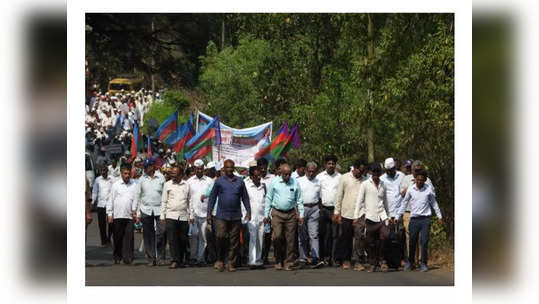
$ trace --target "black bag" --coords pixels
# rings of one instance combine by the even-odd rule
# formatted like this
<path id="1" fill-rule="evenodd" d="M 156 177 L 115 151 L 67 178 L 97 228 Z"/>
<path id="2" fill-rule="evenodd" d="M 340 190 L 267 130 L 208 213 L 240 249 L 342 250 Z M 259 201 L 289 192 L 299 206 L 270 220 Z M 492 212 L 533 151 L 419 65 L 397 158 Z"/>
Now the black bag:
<path id="1" fill-rule="evenodd" d="M 401 261 L 404 257 L 405 241 L 405 232 L 404 228 L 394 224 L 389 224 L 389 229 L 390 231 L 388 236 L 384 242 L 384 250 L 383 254 L 389 268 L 393 268 L 397 269 L 401 266 Z"/>

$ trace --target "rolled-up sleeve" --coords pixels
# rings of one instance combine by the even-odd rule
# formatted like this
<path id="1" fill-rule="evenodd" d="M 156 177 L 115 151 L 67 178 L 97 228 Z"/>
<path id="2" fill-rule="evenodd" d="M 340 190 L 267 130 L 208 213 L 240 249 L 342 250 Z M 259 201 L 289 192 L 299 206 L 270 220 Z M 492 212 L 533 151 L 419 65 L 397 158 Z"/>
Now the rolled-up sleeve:
<path id="1" fill-rule="evenodd" d="M 275 183 L 271 182 L 269 188 L 268 192 L 267 192 L 265 200 L 264 213 L 264 217 L 269 218 L 269 216 L 273 199 L 274 193 L 274 184 Z"/>

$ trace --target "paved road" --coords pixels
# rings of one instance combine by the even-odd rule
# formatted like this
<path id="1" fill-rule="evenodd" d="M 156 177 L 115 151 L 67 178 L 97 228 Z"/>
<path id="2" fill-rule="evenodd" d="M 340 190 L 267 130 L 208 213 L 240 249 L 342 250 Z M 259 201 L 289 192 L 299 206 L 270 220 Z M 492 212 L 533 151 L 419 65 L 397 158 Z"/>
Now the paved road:
<path id="1" fill-rule="evenodd" d="M 102 248 L 96 246 L 100 243 L 98 234 L 97 219 L 94 212 L 94 220 L 88 228 L 86 254 L 86 260 L 89 265 L 86 268 L 86 286 L 112 286 L 116 285 L 131 286 L 144 286 L 148 285 L 161 286 L 302 286 L 306 285 L 313 286 L 448 286 L 454 285 L 454 272 L 443 269 L 433 269 L 426 273 L 394 271 L 386 273 L 379 272 L 373 273 L 350 271 L 345 271 L 340 268 L 330 267 L 315 270 L 305 269 L 290 271 L 276 271 L 271 266 L 263 270 L 250 270 L 246 268 L 239 268 L 236 273 L 218 272 L 211 267 L 198 268 L 187 268 L 171 270 L 166 267 L 146 267 L 147 262 L 142 253 L 137 251 L 143 236 L 139 233 L 135 233 L 135 244 L 136 248 L 134 266 L 129 266 L 121 264 L 116 265 L 112 264 L 112 247 Z"/>

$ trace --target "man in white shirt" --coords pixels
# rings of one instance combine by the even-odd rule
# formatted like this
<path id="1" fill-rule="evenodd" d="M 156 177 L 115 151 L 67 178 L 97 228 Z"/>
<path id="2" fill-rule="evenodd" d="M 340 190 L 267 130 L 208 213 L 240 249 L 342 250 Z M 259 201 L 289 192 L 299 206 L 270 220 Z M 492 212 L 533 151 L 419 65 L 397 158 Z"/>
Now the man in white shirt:
<path id="1" fill-rule="evenodd" d="M 104 165 L 101 169 L 101 175 L 98 177 L 96 179 L 93 186 L 92 197 L 92 202 L 97 205 L 98 223 L 100 234 L 101 243 L 101 247 L 105 247 L 110 243 L 110 239 L 112 232 L 112 224 L 107 224 L 106 205 L 109 199 L 110 194 L 112 186 L 112 180 L 110 176 L 108 176 L 108 168 Z"/>
<path id="2" fill-rule="evenodd" d="M 396 217 L 396 213 L 400 205 L 402 198 L 400 190 L 400 185 L 405 175 L 401 172 L 396 170 L 396 166 L 395 162 L 393 158 L 387 158 L 384 163 L 384 165 L 386 172 L 379 178 L 383 181 L 386 192 L 386 201 L 387 205 L 385 207 L 388 212 L 388 216 L 393 223 Z"/>
<path id="3" fill-rule="evenodd" d="M 250 177 L 248 182 L 246 182 L 246 186 L 249 197 L 251 209 L 251 219 L 247 222 L 247 226 L 249 235 L 248 240 L 248 264 L 251 269 L 263 269 L 262 251 L 264 235 L 264 221 L 263 223 L 264 215 L 265 197 L 267 190 L 266 185 L 260 182 L 260 171 L 257 166 L 250 167 L 249 172 Z"/>
<path id="4" fill-rule="evenodd" d="M 185 268 L 185 263 L 184 259 L 188 240 L 188 231 L 189 227 L 188 220 L 193 218 L 190 213 L 189 202 L 189 186 L 187 182 L 182 179 L 183 171 L 183 167 L 174 166 L 170 169 L 171 180 L 167 181 L 164 185 L 161 202 L 160 219 L 160 225 L 166 227 L 166 232 L 170 250 L 171 258 L 171 262 L 170 269 L 181 268 Z"/>
<path id="5" fill-rule="evenodd" d="M 268 172 L 268 162 L 266 158 L 261 158 L 257 160 L 257 167 L 259 168 L 261 175 L 261 183 L 265 184 L 266 189 L 268 189 L 272 179 L 276 176 Z M 271 226 L 268 224 L 264 234 L 264 239 L 262 249 L 262 257 L 264 264 L 268 264 L 268 257 L 271 246 L 271 237 L 272 233 Z"/>
<path id="6" fill-rule="evenodd" d="M 204 175 L 204 163 L 200 158 L 194 161 L 195 175 L 188 179 L 189 189 L 190 205 L 192 217 L 191 223 L 195 226 L 198 233 L 190 235 L 190 256 L 192 265 L 197 265 L 204 266 L 205 264 L 204 254 L 207 242 L 206 241 L 207 209 L 207 199 L 201 200 L 202 196 L 213 183 L 212 179 Z"/>
<path id="7" fill-rule="evenodd" d="M 401 193 L 401 197 L 405 198 L 404 197 L 408 188 L 415 183 L 415 179 L 416 171 L 423 169 L 423 163 L 419 160 L 414 160 L 411 165 L 411 174 L 405 176 L 402 180 L 400 186 Z M 407 208 L 402 218 L 402 224 L 405 230 L 405 236 L 406 250 L 405 252 L 406 258 L 409 254 L 409 232 L 410 212 L 410 208 Z M 421 244 L 420 237 L 416 243 L 417 248 L 415 260 L 420 260 Z M 435 188 L 431 180 L 427 176 L 425 183 L 431 187 L 435 193 Z"/>
<path id="8" fill-rule="evenodd" d="M 375 272 L 379 264 L 383 272 L 388 271 L 388 266 L 383 256 L 383 242 L 389 233 L 388 226 L 388 220 L 384 202 L 386 200 L 384 183 L 380 180 L 381 168 L 378 163 L 371 163 L 369 167 L 372 175 L 369 179 L 361 184 L 357 200 L 354 224 L 359 224 L 359 220 L 364 214 L 365 218 L 367 252 L 369 263 L 368 272 Z"/>
<path id="9" fill-rule="evenodd" d="M 410 231 L 408 260 L 404 268 L 405 271 L 411 270 L 415 264 L 415 254 L 417 239 L 420 233 L 421 237 L 421 271 L 428 271 L 427 263 L 428 257 L 428 245 L 430 230 L 432 213 L 431 208 L 435 211 L 439 224 L 443 226 L 442 215 L 437 202 L 435 193 L 432 187 L 426 184 L 427 174 L 422 168 L 415 171 L 415 183 L 408 188 L 397 215 L 399 220 L 404 213 L 407 207 L 410 207 L 410 220 L 409 227 Z"/>
<path id="10" fill-rule="evenodd" d="M 329 155 L 325 157 L 325 166 L 326 170 L 318 174 L 317 177 L 321 186 L 321 197 L 320 222 L 319 233 L 320 231 L 320 258 L 323 259 L 325 264 L 333 265 L 335 261 L 342 260 L 342 255 L 340 252 L 336 252 L 336 247 L 338 232 L 338 225 L 334 220 L 334 206 L 341 174 L 335 171 L 337 161 L 337 157 L 333 155 Z"/>
<path id="11" fill-rule="evenodd" d="M 294 172 L 292 173 L 291 177 L 297 179 L 297 178 L 305 176 L 306 172 L 305 173 L 307 163 L 306 160 L 302 159 L 300 159 L 296 164 L 296 168 Z"/>
<path id="12" fill-rule="evenodd" d="M 139 178 L 140 195 L 137 213 L 137 221 L 141 221 L 143 225 L 143 235 L 145 252 L 150 261 L 148 266 L 164 265 L 166 240 L 165 239 L 165 232 L 159 224 L 160 211 L 161 205 L 162 192 L 165 181 L 163 177 L 157 175 L 154 165 L 154 160 L 151 158 L 144 160 L 143 165 L 145 170 L 145 174 Z"/>
<path id="13" fill-rule="evenodd" d="M 117 181 L 121 179 L 120 174 L 120 167 L 118 163 L 118 159 L 117 156 L 113 156 L 112 159 L 111 163 L 108 167 L 108 174 L 111 176 L 113 185 L 116 181 Z"/>
<path id="14" fill-rule="evenodd" d="M 320 210 L 319 205 L 321 201 L 320 193 L 321 187 L 319 182 L 315 175 L 317 168 L 317 164 L 313 162 L 306 163 L 306 171 L 304 176 L 297 178 L 297 181 L 300 186 L 303 198 L 304 214 L 304 225 L 299 226 L 299 261 L 303 264 L 309 262 L 315 269 L 323 265 L 323 263 L 320 259 L 319 250 L 319 224 Z"/>
<path id="15" fill-rule="evenodd" d="M 108 222 L 113 224 L 113 236 L 114 246 L 113 253 L 114 263 L 118 264 L 122 259 L 125 264 L 131 264 L 133 260 L 134 225 L 133 220 L 136 216 L 138 191 L 138 186 L 129 178 L 130 174 L 130 170 L 129 166 L 125 165 L 121 167 L 121 179 L 117 181 L 113 184 L 106 208 L 108 217 Z"/>

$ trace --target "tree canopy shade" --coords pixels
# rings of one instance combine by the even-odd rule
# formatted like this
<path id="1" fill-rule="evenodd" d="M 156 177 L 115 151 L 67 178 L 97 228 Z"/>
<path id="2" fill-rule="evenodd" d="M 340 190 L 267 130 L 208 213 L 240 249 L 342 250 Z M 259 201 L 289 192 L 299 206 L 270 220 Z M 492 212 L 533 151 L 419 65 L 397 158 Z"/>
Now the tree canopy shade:
<path id="1" fill-rule="evenodd" d="M 184 89 L 194 93 L 187 95 L 190 104 L 211 115 L 220 115 L 221 121 L 233 127 L 242 128 L 260 124 L 270 120 L 278 127 L 285 121 L 298 124 L 302 145 L 300 149 L 290 151 L 289 156 L 292 161 L 300 158 L 317 161 L 321 165 L 326 154 L 335 154 L 344 169 L 356 158 L 367 159 L 370 153 L 378 163 L 391 156 L 400 159 L 421 159 L 426 164 L 447 223 L 446 230 L 453 235 L 454 168 L 454 14 L 281 14 L 266 14 L 87 14 L 87 55 L 96 79 L 106 79 L 116 72 L 141 71 L 155 74 L 166 87 Z M 185 118 L 190 110 L 186 107 L 184 111 Z"/>

